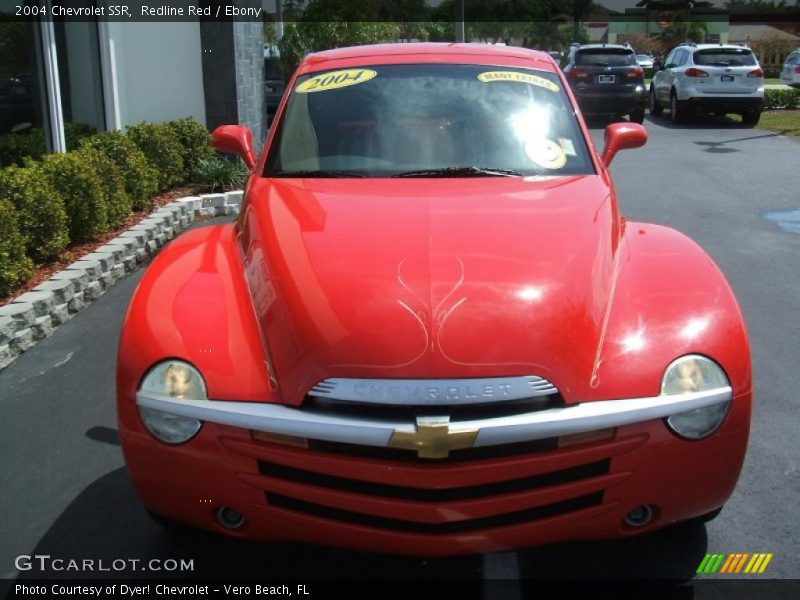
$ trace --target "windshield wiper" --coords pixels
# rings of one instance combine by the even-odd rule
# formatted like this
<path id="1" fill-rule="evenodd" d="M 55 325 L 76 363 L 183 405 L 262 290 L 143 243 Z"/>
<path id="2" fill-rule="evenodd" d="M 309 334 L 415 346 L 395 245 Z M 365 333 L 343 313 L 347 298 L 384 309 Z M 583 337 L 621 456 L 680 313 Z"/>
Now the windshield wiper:
<path id="1" fill-rule="evenodd" d="M 299 170 L 295 171 L 283 171 L 267 175 L 267 177 L 280 177 L 291 178 L 295 177 L 300 178 L 364 178 L 365 175 L 349 171 L 335 170 Z"/>
<path id="2" fill-rule="evenodd" d="M 521 177 L 521 173 L 513 170 L 498 168 L 488 168 L 472 166 L 467 166 L 463 167 L 447 167 L 435 169 L 424 169 L 405 172 L 393 175 L 392 177 L 482 177 L 498 176 L 505 177 Z"/>

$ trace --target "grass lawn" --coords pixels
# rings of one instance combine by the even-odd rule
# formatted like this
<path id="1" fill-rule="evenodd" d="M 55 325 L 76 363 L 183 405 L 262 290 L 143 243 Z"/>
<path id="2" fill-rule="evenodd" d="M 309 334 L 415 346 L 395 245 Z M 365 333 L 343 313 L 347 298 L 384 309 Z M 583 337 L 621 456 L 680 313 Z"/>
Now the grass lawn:
<path id="1" fill-rule="evenodd" d="M 795 109 L 791 110 L 784 110 L 764 111 L 761 116 L 758 126 L 758 128 L 767 130 L 787 135 L 800 136 L 800 109 Z"/>
<path id="2" fill-rule="evenodd" d="M 757 126 L 759 129 L 766 130 L 781 134 L 800 137 L 800 109 L 785 109 L 781 110 L 770 110 L 762 112 L 761 117 Z M 739 115 L 729 114 L 726 118 L 736 122 L 741 122 L 741 118 Z"/>
<path id="3" fill-rule="evenodd" d="M 773 84 L 777 85 L 782 84 L 782 82 L 780 78 L 768 78 L 763 81 L 767 85 L 773 85 Z"/>

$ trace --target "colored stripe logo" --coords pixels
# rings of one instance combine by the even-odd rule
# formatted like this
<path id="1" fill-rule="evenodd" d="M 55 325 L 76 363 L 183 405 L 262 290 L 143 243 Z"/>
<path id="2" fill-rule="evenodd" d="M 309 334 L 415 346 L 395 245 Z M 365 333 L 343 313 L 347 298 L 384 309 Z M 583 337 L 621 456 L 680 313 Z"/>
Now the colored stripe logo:
<path id="1" fill-rule="evenodd" d="M 773 553 L 733 553 L 729 554 L 721 553 L 715 553 L 711 554 L 706 554 L 697 569 L 696 574 L 736 574 L 740 573 L 751 574 L 762 574 L 766 569 L 773 556 Z"/>

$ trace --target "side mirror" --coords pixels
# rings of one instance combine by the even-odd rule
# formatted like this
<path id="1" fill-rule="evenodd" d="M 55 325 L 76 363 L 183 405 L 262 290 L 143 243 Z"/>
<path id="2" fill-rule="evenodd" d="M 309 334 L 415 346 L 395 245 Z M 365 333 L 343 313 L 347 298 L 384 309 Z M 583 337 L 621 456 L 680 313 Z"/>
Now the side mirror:
<path id="1" fill-rule="evenodd" d="M 615 123 L 607 126 L 604 137 L 605 145 L 602 155 L 602 161 L 607 168 L 616 154 L 619 150 L 636 148 L 644 145 L 647 140 L 647 134 L 646 130 L 642 125 L 634 123 L 622 122 L 624 123 Z"/>
<path id="2" fill-rule="evenodd" d="M 240 125 L 223 125 L 216 128 L 211 135 L 211 142 L 213 147 L 220 151 L 238 154 L 244 161 L 250 171 L 255 167 L 256 158 L 252 142 L 252 134 L 248 128 Z"/>

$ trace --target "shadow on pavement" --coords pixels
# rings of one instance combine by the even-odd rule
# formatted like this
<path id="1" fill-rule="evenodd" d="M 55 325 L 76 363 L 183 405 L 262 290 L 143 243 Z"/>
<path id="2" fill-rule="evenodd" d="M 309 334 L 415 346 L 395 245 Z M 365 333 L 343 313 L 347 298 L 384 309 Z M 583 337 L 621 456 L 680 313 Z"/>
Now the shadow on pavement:
<path id="1" fill-rule="evenodd" d="M 477 556 L 431 559 L 374 554 L 295 543 L 250 543 L 192 529 L 165 530 L 150 520 L 134 492 L 125 469 L 121 467 L 98 479 L 80 494 L 49 529 L 32 553 L 65 559 L 102 558 L 106 566 L 116 559 L 139 559 L 144 563 L 152 559 L 194 559 L 194 571 L 185 573 L 132 571 L 91 573 L 29 570 L 21 573 L 20 578 L 65 578 L 114 577 L 158 579 L 163 578 L 269 578 L 425 579 L 430 578 L 461 579 L 482 578 L 484 557 Z M 703 524 L 679 527 L 651 535 L 614 542 L 584 542 L 553 545 L 519 552 L 520 577 L 535 579 L 657 578 L 684 581 L 692 577 L 706 550 L 706 532 Z"/>

